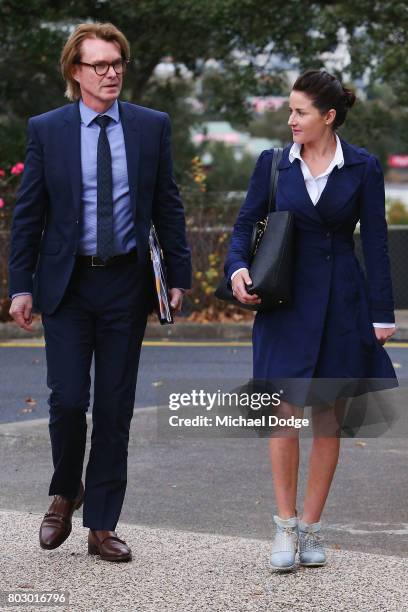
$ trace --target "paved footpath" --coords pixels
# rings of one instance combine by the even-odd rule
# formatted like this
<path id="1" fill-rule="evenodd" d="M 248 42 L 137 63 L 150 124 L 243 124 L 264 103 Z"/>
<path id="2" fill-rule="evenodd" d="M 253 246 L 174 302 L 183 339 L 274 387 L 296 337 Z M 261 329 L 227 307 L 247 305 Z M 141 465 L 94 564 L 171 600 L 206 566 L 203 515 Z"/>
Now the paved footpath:
<path id="1" fill-rule="evenodd" d="M 325 568 L 300 568 L 289 574 L 273 573 L 268 566 L 271 527 L 270 514 L 273 503 L 265 440 L 248 439 L 194 440 L 162 439 L 157 434 L 156 410 L 140 409 L 132 420 L 128 489 L 118 535 L 126 539 L 133 551 L 134 560 L 127 564 L 111 564 L 86 554 L 86 531 L 82 526 L 80 512 L 76 512 L 71 537 L 56 551 L 42 551 L 38 544 L 38 530 L 42 515 L 49 504 L 47 489 L 50 476 L 50 452 L 46 419 L 0 425 L 0 464 L 2 468 L 2 487 L 0 491 L 0 590 L 40 591 L 45 590 L 70 591 L 70 604 L 58 609 L 71 612 L 127 611 L 134 612 L 315 611 L 402 612 L 407 610 L 408 521 L 404 519 L 407 505 L 406 446 L 392 439 L 342 440 L 343 456 L 332 488 L 342 493 L 329 498 L 324 518 L 327 538 L 328 564 Z M 381 480 L 376 495 L 380 508 L 371 508 L 371 522 L 364 525 L 367 492 L 372 489 L 369 479 L 374 464 L 379 472 L 391 464 L 390 476 Z M 352 474 L 353 457 L 358 457 L 362 473 Z M 14 608 L 0 606 L 0 610 L 41 610 L 32 606 Z M 395 524 L 387 525 L 386 520 L 393 510 Z M 306 469 L 304 452 L 300 471 Z M 393 496 L 397 489 L 398 509 Z M 372 521 L 373 514 L 382 522 Z"/>
<path id="2" fill-rule="evenodd" d="M 134 561 L 126 564 L 108 563 L 87 555 L 84 545 L 83 532 L 79 519 L 73 520 L 73 531 L 68 541 L 56 551 L 40 551 L 33 535 L 37 531 L 39 517 L 28 513 L 0 512 L 0 526 L 2 533 L 2 551 L 0 563 L 1 589 L 69 591 L 70 605 L 58 608 L 40 608 L 75 612 L 124 611 L 141 612 L 267 612 L 364 612 L 402 612 L 407 609 L 407 562 L 399 558 L 336 550 L 328 550 L 328 565 L 323 568 L 302 568 L 289 574 L 273 573 L 267 566 L 269 544 L 261 540 L 187 532 L 121 524 L 120 535 L 133 545 Z M 30 607 L 8 608 L 2 610 L 36 610 Z"/>

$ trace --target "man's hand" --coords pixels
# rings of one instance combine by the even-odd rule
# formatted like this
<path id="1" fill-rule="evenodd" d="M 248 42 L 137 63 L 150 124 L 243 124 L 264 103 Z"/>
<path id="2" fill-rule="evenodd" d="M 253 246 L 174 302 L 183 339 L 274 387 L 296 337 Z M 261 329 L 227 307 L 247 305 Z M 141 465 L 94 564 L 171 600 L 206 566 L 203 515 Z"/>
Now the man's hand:
<path id="1" fill-rule="evenodd" d="M 183 291 L 177 288 L 173 288 L 169 290 L 170 298 L 170 305 L 174 313 L 176 313 L 180 312 L 182 306 L 183 296 Z"/>
<path id="2" fill-rule="evenodd" d="M 390 328 L 386 327 L 387 328 L 379 327 L 374 327 L 375 334 L 378 341 L 383 345 L 384 345 L 387 340 L 393 335 L 394 335 L 396 330 L 395 326 Z"/>
<path id="3" fill-rule="evenodd" d="M 9 312 L 10 316 L 14 319 L 18 326 L 27 331 L 32 332 L 32 311 L 33 301 L 31 295 L 23 295 L 15 297 L 12 301 L 11 306 Z"/>
<path id="4" fill-rule="evenodd" d="M 255 294 L 251 295 L 246 291 L 246 285 L 252 284 L 252 281 L 249 275 L 249 271 L 245 269 L 238 272 L 234 277 L 231 283 L 234 297 L 244 304 L 258 304 L 262 302 L 258 295 Z"/>

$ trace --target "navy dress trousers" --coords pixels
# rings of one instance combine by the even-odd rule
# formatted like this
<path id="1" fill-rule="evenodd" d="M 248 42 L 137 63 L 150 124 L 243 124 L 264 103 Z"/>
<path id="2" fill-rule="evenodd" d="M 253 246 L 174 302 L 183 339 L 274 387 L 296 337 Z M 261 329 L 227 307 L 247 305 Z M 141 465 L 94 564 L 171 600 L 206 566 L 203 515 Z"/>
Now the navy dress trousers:
<path id="1" fill-rule="evenodd" d="M 91 365 L 94 360 L 94 394 L 90 455 L 86 467 L 83 525 L 95 530 L 115 530 L 121 511 L 127 484 L 127 460 L 130 425 L 133 413 L 140 351 L 148 314 L 153 304 L 153 286 L 148 240 L 151 223 L 155 224 L 164 253 L 170 287 L 189 289 L 191 282 L 191 259 L 185 233 L 184 210 L 173 175 L 169 117 L 165 113 L 118 101 L 109 111 L 112 120 L 96 120 L 98 114 L 81 102 L 68 105 L 30 119 L 25 167 L 14 213 L 9 266 L 10 294 L 32 293 L 35 307 L 41 312 L 45 335 L 50 418 L 49 422 L 53 467 L 49 494 L 75 499 L 83 473 L 87 426 L 86 414 L 90 403 Z M 93 136 L 99 134 L 96 123 L 100 125 L 98 145 Z"/>

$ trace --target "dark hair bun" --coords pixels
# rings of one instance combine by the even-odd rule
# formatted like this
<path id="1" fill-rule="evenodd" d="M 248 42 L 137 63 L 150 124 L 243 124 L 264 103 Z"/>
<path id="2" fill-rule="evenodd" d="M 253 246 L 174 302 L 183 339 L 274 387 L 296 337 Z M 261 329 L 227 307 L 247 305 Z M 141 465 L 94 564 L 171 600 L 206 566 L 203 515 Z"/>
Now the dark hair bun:
<path id="1" fill-rule="evenodd" d="M 353 106 L 356 100 L 356 96 L 352 90 L 343 87 L 343 102 L 346 108 L 349 109 Z"/>
<path id="2" fill-rule="evenodd" d="M 336 116 L 332 126 L 334 130 L 341 126 L 344 122 L 348 111 L 354 104 L 356 100 L 356 96 L 350 89 L 344 88 L 341 82 L 333 75 L 324 70 L 308 70 L 297 78 L 293 86 L 293 90 L 302 92 L 312 100 L 314 106 L 319 110 L 321 114 L 327 113 L 331 109 L 336 109 Z"/>

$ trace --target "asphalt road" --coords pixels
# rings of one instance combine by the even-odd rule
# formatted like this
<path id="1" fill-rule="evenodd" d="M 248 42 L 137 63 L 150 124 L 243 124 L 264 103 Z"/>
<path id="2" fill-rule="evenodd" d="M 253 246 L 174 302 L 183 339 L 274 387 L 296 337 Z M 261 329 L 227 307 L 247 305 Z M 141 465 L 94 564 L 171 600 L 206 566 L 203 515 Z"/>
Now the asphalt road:
<path id="1" fill-rule="evenodd" d="M 266 440 L 257 438 L 241 439 L 216 438 L 186 439 L 176 434 L 167 436 L 158 434 L 158 410 L 147 407 L 161 404 L 160 392 L 170 380 L 175 386 L 194 379 L 203 381 L 231 379 L 231 373 L 244 381 L 250 373 L 251 352 L 248 346 L 144 346 L 142 355 L 135 415 L 132 425 L 129 459 L 128 489 L 121 518 L 126 523 L 198 532 L 240 536 L 270 540 L 272 531 L 271 517 L 275 507 Z M 342 440 L 340 460 L 323 516 L 327 542 L 331 547 L 389 555 L 408 556 L 408 438 L 397 430 L 385 436 Z M 1 396 L 0 461 L 2 468 L 0 508 L 42 514 L 48 505 L 47 491 L 51 473 L 51 458 L 46 419 L 47 415 L 44 352 L 42 348 L 0 347 Z M 304 492 L 310 438 L 302 441 L 299 493 L 300 503 Z M 408 366 L 406 347 L 388 349 L 401 377 Z M 406 389 L 402 389 L 401 399 L 407 398 Z M 29 396 L 37 403 L 26 403 Z M 26 407 L 32 412 L 21 412 Z"/>
<path id="2" fill-rule="evenodd" d="M 251 347 L 245 342 L 236 347 L 231 343 L 215 343 L 197 346 L 192 343 L 182 343 L 177 346 L 170 342 L 157 343 L 151 342 L 143 346 L 139 370 L 135 408 L 153 406 L 162 402 L 164 389 L 171 383 L 177 381 L 179 388 L 188 387 L 189 381 L 210 380 L 226 381 L 232 378 L 244 382 L 251 376 L 252 360 Z M 6 346 L 0 343 L 0 423 L 48 417 L 48 409 L 47 400 L 49 393 L 46 383 L 46 365 L 44 348 L 36 346 Z M 408 345 L 397 348 L 387 348 L 392 360 L 398 376 L 404 379 L 408 377 Z"/>

